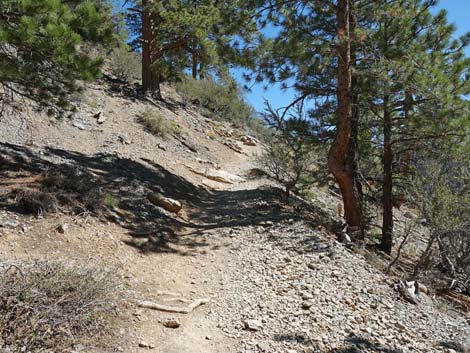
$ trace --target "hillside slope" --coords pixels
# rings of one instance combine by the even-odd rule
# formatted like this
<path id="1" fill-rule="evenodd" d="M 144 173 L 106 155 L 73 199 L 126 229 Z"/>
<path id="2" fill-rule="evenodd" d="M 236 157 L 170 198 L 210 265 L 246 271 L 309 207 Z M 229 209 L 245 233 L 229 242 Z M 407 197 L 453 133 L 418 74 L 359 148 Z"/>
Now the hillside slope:
<path id="1" fill-rule="evenodd" d="M 258 143 L 243 144 L 245 133 L 221 122 L 213 121 L 182 105 L 177 98 L 159 106 L 113 91 L 106 82 L 88 86 L 77 114 L 72 119 L 54 120 L 32 118 L 36 113 L 26 110 L 17 114 L 7 114 L 0 122 L 0 162 L 2 206 L 0 210 L 0 258 L 6 263 L 44 259 L 88 262 L 111 268 L 125 281 L 129 298 L 117 336 L 105 349 L 84 345 L 70 350 L 89 352 L 103 351 L 180 353 L 257 352 L 448 352 L 469 350 L 469 318 L 450 310 L 444 310 L 432 297 L 424 295 L 419 306 L 405 302 L 393 288 L 394 282 L 365 260 L 370 254 L 365 250 L 353 251 L 338 243 L 325 224 L 325 217 L 334 218 L 338 198 L 318 190 L 318 205 L 303 205 L 305 212 L 300 213 L 279 203 L 278 191 L 269 179 L 250 177 L 249 171 L 255 167 L 253 156 L 262 150 Z M 47 176 L 59 172 L 85 185 L 86 191 L 93 190 L 111 200 L 98 212 L 75 212 L 76 207 L 59 207 L 58 212 L 39 217 L 20 213 L 11 196 L 12 190 L 20 188 L 41 189 Z M 178 134 L 164 138 L 151 135 L 138 120 L 149 108 L 178 124 Z M 188 302 L 206 297 L 210 301 L 186 314 L 167 312 L 140 307 L 138 303 L 145 300 L 170 306 L 186 307 Z M 149 200 L 157 193 L 181 202 L 183 209 L 176 215 L 156 205 Z M 0 338 L 0 349 L 20 352 L 22 347 L 7 346 Z M 178 320 L 179 328 L 169 328 L 170 320 Z"/>

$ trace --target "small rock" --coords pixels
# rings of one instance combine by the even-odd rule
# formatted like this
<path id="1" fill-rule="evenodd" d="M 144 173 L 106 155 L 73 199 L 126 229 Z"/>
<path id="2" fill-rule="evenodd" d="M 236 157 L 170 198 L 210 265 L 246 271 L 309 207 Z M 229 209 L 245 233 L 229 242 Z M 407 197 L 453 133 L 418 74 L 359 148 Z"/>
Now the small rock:
<path id="1" fill-rule="evenodd" d="M 107 119 L 102 113 L 100 110 L 99 112 L 97 112 L 94 116 L 95 119 L 97 119 L 97 123 L 99 124 L 103 124 Z"/>
<path id="2" fill-rule="evenodd" d="M 67 232 L 68 228 L 68 224 L 61 224 L 57 226 L 56 229 L 59 233 L 64 234 Z"/>
<path id="3" fill-rule="evenodd" d="M 85 350 L 85 346 L 81 344 L 75 344 L 72 346 L 75 352 L 80 352 Z"/>
<path id="4" fill-rule="evenodd" d="M 246 320 L 244 323 L 244 325 L 245 329 L 253 331 L 257 331 L 261 330 L 262 326 L 262 324 L 260 321 L 256 320 Z"/>
<path id="5" fill-rule="evenodd" d="M 181 326 L 181 322 L 180 324 L 179 320 L 174 319 L 171 319 L 167 320 L 162 323 L 163 325 L 164 326 L 168 328 L 177 328 Z"/>
<path id="6" fill-rule="evenodd" d="M 79 129 L 80 130 L 85 130 L 85 126 L 82 124 L 77 122 L 73 122 L 75 123 L 72 123 L 72 127 L 73 126 Z"/>
<path id="7" fill-rule="evenodd" d="M 145 348 L 149 348 L 149 344 L 148 343 L 144 341 L 140 341 L 138 344 L 139 347 Z"/>
<path id="8" fill-rule="evenodd" d="M 131 144 L 131 140 L 129 139 L 127 135 L 123 134 L 118 134 L 117 137 L 118 141 L 122 143 L 123 144 Z"/>
<path id="9" fill-rule="evenodd" d="M 302 302 L 302 309 L 306 310 L 310 309 L 313 305 L 314 303 L 311 301 L 306 301 Z"/>
<path id="10" fill-rule="evenodd" d="M 243 142 L 244 145 L 251 146 L 257 146 L 257 142 L 256 141 L 253 137 L 245 135 L 240 138 L 240 141 Z"/>
<path id="11" fill-rule="evenodd" d="M 262 352 L 270 352 L 271 349 L 269 344 L 265 342 L 261 342 L 257 344 L 258 349 Z"/>

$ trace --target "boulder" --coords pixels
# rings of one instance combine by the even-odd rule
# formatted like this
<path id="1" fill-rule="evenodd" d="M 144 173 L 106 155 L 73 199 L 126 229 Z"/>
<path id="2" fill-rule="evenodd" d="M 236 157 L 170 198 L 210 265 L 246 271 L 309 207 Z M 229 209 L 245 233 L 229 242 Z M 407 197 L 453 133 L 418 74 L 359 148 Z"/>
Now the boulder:
<path id="1" fill-rule="evenodd" d="M 205 173 L 205 177 L 212 180 L 223 183 L 233 184 L 245 181 L 245 179 L 236 175 L 228 173 L 228 172 L 221 170 L 210 169 Z"/>
<path id="2" fill-rule="evenodd" d="M 219 182 L 219 183 L 234 184 L 239 183 L 245 181 L 245 179 L 241 177 L 227 172 L 223 170 L 219 170 L 211 168 L 204 171 L 196 169 L 190 166 L 186 166 L 189 170 L 198 175 L 204 176 L 208 179 Z"/>
<path id="3" fill-rule="evenodd" d="M 253 137 L 246 135 L 245 135 L 240 138 L 241 143 L 242 141 L 244 145 L 251 146 L 257 146 L 257 141 Z"/>
<path id="4" fill-rule="evenodd" d="M 148 196 L 148 200 L 157 206 L 161 207 L 170 212 L 174 213 L 178 213 L 182 208 L 182 204 L 178 201 L 164 196 L 158 193 L 154 193 L 156 194 L 151 194 Z"/>

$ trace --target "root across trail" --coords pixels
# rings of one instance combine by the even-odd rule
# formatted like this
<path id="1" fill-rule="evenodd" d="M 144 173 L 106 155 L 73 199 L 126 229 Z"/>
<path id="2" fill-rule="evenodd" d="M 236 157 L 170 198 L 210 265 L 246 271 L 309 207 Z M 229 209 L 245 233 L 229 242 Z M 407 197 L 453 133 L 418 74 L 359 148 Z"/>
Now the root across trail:
<path id="1" fill-rule="evenodd" d="M 200 298 L 202 299 L 197 299 L 192 302 L 186 307 L 178 306 L 173 306 L 162 304 L 157 303 L 150 301 L 140 301 L 137 305 L 142 308 L 146 308 L 156 310 L 173 313 L 189 314 L 196 308 L 201 305 L 209 303 L 209 299 L 205 298 Z"/>

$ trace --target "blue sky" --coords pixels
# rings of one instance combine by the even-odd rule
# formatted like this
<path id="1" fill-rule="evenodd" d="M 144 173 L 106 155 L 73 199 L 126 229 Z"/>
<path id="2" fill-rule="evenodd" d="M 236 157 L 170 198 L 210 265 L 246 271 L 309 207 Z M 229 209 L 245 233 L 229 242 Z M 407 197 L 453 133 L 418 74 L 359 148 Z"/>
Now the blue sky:
<path id="1" fill-rule="evenodd" d="M 295 94 L 291 91 L 284 91 L 280 89 L 279 85 L 270 85 L 268 90 L 264 90 L 262 85 L 255 85 L 251 89 L 251 91 L 246 94 L 247 101 L 258 111 L 262 111 L 264 108 L 264 102 L 266 98 L 274 107 L 280 107 L 287 106 L 292 100 Z M 436 7 L 436 11 L 443 9 L 447 10 L 448 14 L 448 19 L 450 23 L 454 23 L 457 27 L 456 35 L 461 35 L 466 32 L 470 32 L 470 0 L 441 0 L 438 6 Z M 236 75 L 242 85 L 245 83 L 241 78 Z M 468 53 L 470 56 L 470 51 Z"/>

